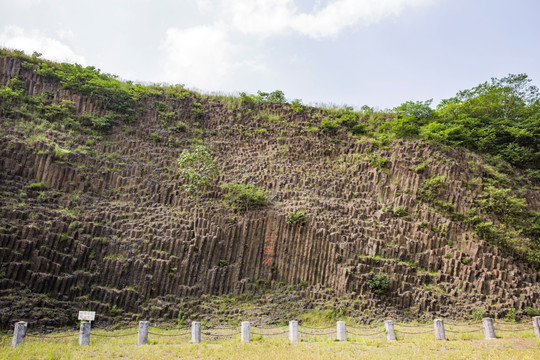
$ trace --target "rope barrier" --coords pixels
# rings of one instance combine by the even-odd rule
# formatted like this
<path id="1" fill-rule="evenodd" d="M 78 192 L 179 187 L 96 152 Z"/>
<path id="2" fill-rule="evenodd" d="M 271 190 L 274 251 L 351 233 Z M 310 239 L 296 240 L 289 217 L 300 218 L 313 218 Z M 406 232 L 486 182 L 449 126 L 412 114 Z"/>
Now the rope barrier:
<path id="1" fill-rule="evenodd" d="M 329 329 L 334 328 L 333 326 L 327 327 L 312 327 L 304 325 L 299 324 L 301 325 L 298 326 L 301 327 L 312 330 L 325 330 Z"/>
<path id="2" fill-rule="evenodd" d="M 357 333 L 347 330 L 347 334 L 349 334 L 349 333 L 353 335 L 360 336 L 364 336 L 366 337 L 378 335 L 385 333 L 385 331 L 383 330 L 373 333 L 369 334 L 361 334 Z"/>
<path id="3" fill-rule="evenodd" d="M 270 333 L 261 333 L 252 331 L 251 333 L 255 335 L 266 336 L 276 336 L 286 334 L 290 331 L 288 329 L 280 332 Z"/>
<path id="4" fill-rule="evenodd" d="M 516 329 L 518 328 L 512 329 L 496 328 L 494 328 L 494 330 L 499 331 L 506 332 L 510 332 L 525 331 L 532 330 L 529 328 L 522 328 Z"/>
<path id="5" fill-rule="evenodd" d="M 206 332 L 202 332 L 202 334 L 212 337 L 217 338 L 228 338 L 232 337 L 239 334 L 236 333 L 232 334 L 214 334 Z"/>
<path id="6" fill-rule="evenodd" d="M 402 324 L 394 323 L 394 326 L 397 327 L 415 328 L 419 328 L 423 327 L 432 326 L 431 324 L 421 324 L 417 325 L 407 324 Z"/>
<path id="7" fill-rule="evenodd" d="M 46 335 L 36 334 L 28 334 L 25 336 L 30 337 L 48 339 L 65 338 L 79 335 L 79 333 L 72 333 L 74 334 L 56 335 L 50 336 Z"/>
<path id="8" fill-rule="evenodd" d="M 413 332 L 407 332 L 402 330 L 398 330 L 396 329 L 395 331 L 400 333 L 402 334 L 413 335 L 424 334 L 435 331 L 433 329 L 425 330 L 427 331 Z"/>
<path id="9" fill-rule="evenodd" d="M 336 332 L 333 330 L 328 332 L 318 333 L 314 333 L 306 332 L 298 330 L 299 333 L 305 335 L 317 336 L 321 336 L 333 334 Z"/>
<path id="10" fill-rule="evenodd" d="M 447 320 L 442 321 L 446 324 L 458 327 L 461 326 L 470 326 L 479 324 L 483 323 L 480 321 L 466 323 L 463 323 L 455 322 Z"/>
<path id="11" fill-rule="evenodd" d="M 100 337 L 113 338 L 129 336 L 137 335 L 138 333 L 139 332 L 134 332 L 132 333 L 116 335 L 106 335 L 94 333 L 91 335 L 94 336 Z"/>
<path id="12" fill-rule="evenodd" d="M 166 336 L 170 337 L 183 336 L 191 333 L 191 331 L 183 332 L 181 333 L 171 334 L 157 333 L 148 331 L 148 335 L 149 334 L 157 336 Z"/>
<path id="13" fill-rule="evenodd" d="M 484 330 L 483 327 L 481 328 L 479 328 L 471 330 L 461 331 L 455 330 L 445 329 L 445 332 L 450 333 L 460 334 L 465 333 L 472 333 L 482 331 Z"/>
<path id="14" fill-rule="evenodd" d="M 347 325 L 347 328 L 357 329 L 359 330 L 368 329 L 372 329 L 376 328 L 380 326 L 380 324 L 376 324 L 374 325 L 368 326 L 370 325 L 363 327 L 356 327 L 351 325 Z"/>

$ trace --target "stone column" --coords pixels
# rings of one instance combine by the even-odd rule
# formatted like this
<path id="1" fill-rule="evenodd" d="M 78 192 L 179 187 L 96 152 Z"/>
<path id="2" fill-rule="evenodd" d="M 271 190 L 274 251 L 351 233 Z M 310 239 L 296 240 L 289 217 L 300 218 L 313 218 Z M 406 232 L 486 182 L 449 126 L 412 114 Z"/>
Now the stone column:
<path id="1" fill-rule="evenodd" d="M 384 322 L 384 326 L 387 333 L 387 340 L 390 341 L 396 341 L 396 338 L 394 329 L 394 325 L 393 320 L 385 320 Z"/>
<path id="2" fill-rule="evenodd" d="M 79 345 L 83 345 L 88 346 L 90 343 L 91 322 L 82 321 L 80 325 L 79 341 Z"/>
<path id="3" fill-rule="evenodd" d="M 24 339 L 26 335 L 27 327 L 27 322 L 20 321 L 16 323 L 15 324 L 12 342 L 12 347 L 15 347 L 23 343 Z"/>
<path id="4" fill-rule="evenodd" d="M 490 318 L 483 318 L 482 321 L 484 329 L 484 333 L 485 339 L 496 339 L 495 333 L 493 325 L 493 320 Z"/>
<path id="5" fill-rule="evenodd" d="M 138 340 L 138 345 L 146 345 L 148 340 L 149 321 L 139 321 Z"/>
<path id="6" fill-rule="evenodd" d="M 438 340 L 446 340 L 445 333 L 444 324 L 443 320 L 439 319 L 435 319 L 434 321 L 435 337 Z"/>
<path id="7" fill-rule="evenodd" d="M 201 323 L 199 322 L 192 322 L 192 326 L 191 330 L 192 334 L 192 343 L 201 343 Z"/>
<path id="8" fill-rule="evenodd" d="M 338 341 L 347 341 L 346 323 L 343 321 L 338 321 L 337 324 L 337 337 Z"/>
<path id="9" fill-rule="evenodd" d="M 245 321 L 241 323 L 241 342 L 248 342 L 249 344 L 251 337 L 251 327 L 250 322 L 246 321 Z"/>
<path id="10" fill-rule="evenodd" d="M 298 341 L 298 321 L 294 320 L 293 320 L 289 322 L 289 339 L 291 344 L 296 344 Z"/>
<path id="11" fill-rule="evenodd" d="M 532 320 L 535 337 L 540 338 L 540 316 L 535 316 L 537 317 L 533 317 Z"/>

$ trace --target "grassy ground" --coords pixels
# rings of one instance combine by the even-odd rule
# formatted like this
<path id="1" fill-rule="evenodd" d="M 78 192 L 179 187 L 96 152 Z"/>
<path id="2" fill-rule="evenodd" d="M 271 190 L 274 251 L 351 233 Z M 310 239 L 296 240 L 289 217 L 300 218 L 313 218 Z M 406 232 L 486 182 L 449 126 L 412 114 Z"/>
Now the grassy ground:
<path id="1" fill-rule="evenodd" d="M 231 338 L 221 338 L 214 340 L 205 340 L 204 329 L 202 344 L 190 344 L 188 334 L 177 336 L 172 335 L 189 332 L 181 330 L 166 331 L 150 327 L 149 344 L 145 346 L 137 346 L 137 329 L 133 328 L 115 331 L 103 330 L 92 330 L 90 346 L 78 346 L 78 332 L 71 332 L 51 334 L 48 339 L 41 336 L 28 336 L 22 346 L 11 348 L 11 334 L 0 336 L 0 359 L 134 359 L 371 359 L 431 359 L 435 357 L 447 359 L 540 359 L 540 339 L 535 338 L 532 328 L 528 330 L 499 332 L 497 340 L 483 340 L 483 332 L 447 333 L 448 341 L 436 341 L 429 325 L 417 328 L 401 327 L 396 324 L 397 342 L 387 342 L 383 333 L 370 337 L 354 335 L 350 332 L 371 334 L 382 329 L 354 329 L 350 328 L 348 342 L 338 342 L 334 340 L 335 335 L 306 335 L 307 332 L 322 332 L 324 331 L 301 328 L 301 341 L 295 345 L 290 345 L 286 334 L 276 336 L 252 335 L 252 342 L 248 344 L 240 342 L 240 335 L 235 335 Z M 253 328 L 252 333 L 279 333 L 288 329 L 284 328 L 271 330 Z M 210 330 L 214 333 L 225 335 L 239 332 L 238 328 L 223 330 Z M 469 329 L 459 328 L 460 331 L 473 330 L 478 327 L 470 327 Z"/>

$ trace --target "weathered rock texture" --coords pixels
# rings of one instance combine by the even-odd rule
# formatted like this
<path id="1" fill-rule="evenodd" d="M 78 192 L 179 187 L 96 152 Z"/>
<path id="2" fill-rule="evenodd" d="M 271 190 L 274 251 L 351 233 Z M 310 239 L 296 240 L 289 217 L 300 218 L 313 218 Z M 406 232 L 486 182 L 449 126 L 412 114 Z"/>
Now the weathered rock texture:
<path id="1" fill-rule="evenodd" d="M 359 139 L 342 134 L 332 138 L 305 128 L 320 123 L 325 111 L 308 107 L 299 115 L 286 105 L 266 104 L 252 110 L 214 97 L 198 97 L 206 115 L 195 120 L 190 111 L 194 99 L 192 95 L 182 99 L 169 99 L 164 96 L 141 100 L 135 125 L 115 126 L 113 133 L 85 146 L 88 137 L 49 130 L 46 135 L 54 142 L 30 136 L 15 120 L 1 119 L 0 156 L 0 327 L 5 328 L 19 320 L 37 321 L 43 325 L 68 324 L 74 320 L 71 314 L 82 307 L 97 311 L 98 316 L 141 314 L 155 318 L 177 318 L 180 299 L 189 296 L 246 292 L 264 280 L 301 285 L 308 297 L 318 298 L 328 288 L 334 296 L 351 298 L 354 309 L 385 314 L 388 307 L 404 314 L 434 313 L 449 316 L 466 316 L 476 307 L 501 316 L 511 308 L 540 307 L 539 275 L 475 236 L 464 221 L 455 221 L 416 198 L 423 181 L 431 176 L 446 176 L 440 199 L 453 204 L 457 213 L 472 209 L 478 192 L 468 184 L 482 182 L 482 158 L 462 150 L 446 150 L 418 141 L 396 142 L 384 147 L 369 139 Z M 221 171 L 219 182 L 252 182 L 269 191 L 272 202 L 267 208 L 236 215 L 224 205 L 222 188 L 217 184 L 208 188 L 197 216 L 197 229 L 193 228 L 194 202 L 186 197 L 176 160 L 181 151 L 190 146 L 196 136 L 210 146 Z M 0 61 L 0 81 L 3 86 L 14 76 L 22 77 L 30 96 L 49 90 L 56 100 L 67 99 L 74 101 L 77 113 L 106 114 L 95 99 L 73 94 L 21 67 L 21 60 L 3 57 Z M 187 132 L 179 134 L 170 131 L 152 105 L 155 100 L 164 101 L 172 113 L 189 126 Z M 371 274 L 381 272 L 390 275 L 391 288 L 386 295 L 374 295 L 367 284 Z M 308 218 L 305 226 L 287 225 L 288 211 L 304 210 Z M 540 209 L 540 191 L 530 191 L 527 198 L 530 209 Z M 29 184 L 42 181 L 50 187 L 46 190 L 31 190 Z M 391 209 L 405 209 L 408 216 L 395 216 Z M 73 150 L 60 157 L 54 146 Z M 420 163 L 426 163 L 421 173 L 410 170 Z M 386 163 L 376 168 L 373 159 L 386 159 Z M 159 135 L 160 142 L 151 141 L 153 133 Z M 73 151 L 78 147 L 88 151 Z"/>

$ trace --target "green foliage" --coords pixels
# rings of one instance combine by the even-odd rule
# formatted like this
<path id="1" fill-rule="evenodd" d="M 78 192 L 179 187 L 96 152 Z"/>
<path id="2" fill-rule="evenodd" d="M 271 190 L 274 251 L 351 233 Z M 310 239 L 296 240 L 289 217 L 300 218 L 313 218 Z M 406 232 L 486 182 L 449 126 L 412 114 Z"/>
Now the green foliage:
<path id="1" fill-rule="evenodd" d="M 211 181 L 217 177 L 219 173 L 210 153 L 206 147 L 202 145 L 199 145 L 194 147 L 192 151 L 186 149 L 179 155 L 178 163 L 180 167 L 179 171 L 185 182 L 184 188 L 190 197 L 196 197 L 202 187 L 209 185 Z"/>
<path id="2" fill-rule="evenodd" d="M 483 196 L 485 198 L 477 200 L 483 211 L 489 214 L 497 215 L 505 222 L 511 224 L 516 224 L 522 221 L 527 205 L 525 199 L 516 197 L 511 194 L 512 190 L 508 189 L 495 188 L 494 186 L 488 186 L 484 189 Z"/>
<path id="3" fill-rule="evenodd" d="M 115 121 L 115 117 L 111 114 L 109 114 L 99 117 L 90 117 L 91 126 L 96 130 L 101 131 L 99 132 L 107 133 L 111 130 L 113 126 Z"/>
<path id="4" fill-rule="evenodd" d="M 50 187 L 44 182 L 36 182 L 30 184 L 29 187 L 30 190 L 39 191 L 47 190 Z"/>
<path id="5" fill-rule="evenodd" d="M 306 217 L 303 211 L 297 211 L 295 212 L 289 212 L 288 215 L 287 224 L 292 225 L 298 224 L 302 227 L 304 225 L 306 221 Z"/>
<path id="6" fill-rule="evenodd" d="M 260 102 L 276 103 L 280 103 L 283 104 L 287 102 L 284 93 L 280 90 L 276 90 L 270 93 L 269 93 L 258 91 L 258 97 Z"/>
<path id="7" fill-rule="evenodd" d="M 227 260 L 219 260 L 218 265 L 220 268 L 223 267 L 227 266 L 228 264 Z"/>
<path id="8" fill-rule="evenodd" d="M 185 132 L 187 130 L 187 126 L 184 122 L 179 120 L 175 123 L 174 130 L 175 132 L 180 133 Z"/>
<path id="9" fill-rule="evenodd" d="M 160 143 L 162 141 L 161 136 L 156 132 L 154 132 L 150 134 L 150 140 L 155 143 Z"/>
<path id="10" fill-rule="evenodd" d="M 296 99 L 291 102 L 291 108 L 297 113 L 302 113 L 304 109 L 302 105 L 302 103 L 300 99 Z"/>
<path id="11" fill-rule="evenodd" d="M 387 292 L 389 290 L 390 286 L 390 280 L 387 274 L 383 273 L 379 273 L 375 274 L 372 274 L 368 282 L 368 285 L 371 290 L 372 291 L 377 294 L 383 294 Z"/>
<path id="12" fill-rule="evenodd" d="M 406 207 L 404 206 L 398 206 L 393 209 L 393 214 L 398 217 L 404 217 L 408 216 L 408 212 Z"/>
<path id="13" fill-rule="evenodd" d="M 387 159 L 378 155 L 373 155 L 375 156 L 370 157 L 370 164 L 375 167 L 381 170 L 384 169 L 388 161 Z"/>
<path id="14" fill-rule="evenodd" d="M 268 196 L 266 191 L 253 184 L 229 183 L 223 186 L 226 191 L 225 198 L 228 204 L 236 210 L 242 212 L 247 211 L 250 209 L 255 209 L 260 208 L 266 205 L 268 201 Z"/>
<path id="15" fill-rule="evenodd" d="M 193 118 L 196 119 L 202 119 L 204 116 L 205 112 L 203 108 L 202 109 L 202 104 L 197 102 L 193 102 L 192 104 L 191 113 Z"/>
<path id="16" fill-rule="evenodd" d="M 161 113 L 167 112 L 166 111 L 168 110 L 168 106 L 165 102 L 159 101 L 154 101 L 153 106 L 155 110 Z"/>
<path id="17" fill-rule="evenodd" d="M 476 321 L 481 321 L 484 316 L 484 309 L 480 308 L 477 308 L 473 310 L 471 314 L 471 320 Z"/>
<path id="18" fill-rule="evenodd" d="M 330 135 L 334 135 L 337 133 L 338 129 L 338 124 L 334 121 L 331 120 L 327 118 L 323 118 L 321 122 L 320 128 L 327 134 Z"/>
<path id="19" fill-rule="evenodd" d="M 532 317 L 539 316 L 540 315 L 540 311 L 538 309 L 531 307 L 525 307 L 524 311 L 523 311 L 525 315 L 530 316 L 528 317 Z"/>
<path id="20" fill-rule="evenodd" d="M 425 180 L 421 185 L 418 191 L 417 196 L 419 200 L 424 201 L 430 203 L 434 203 L 440 194 L 442 186 L 446 183 L 446 178 L 443 174 L 443 176 L 432 177 Z"/>

